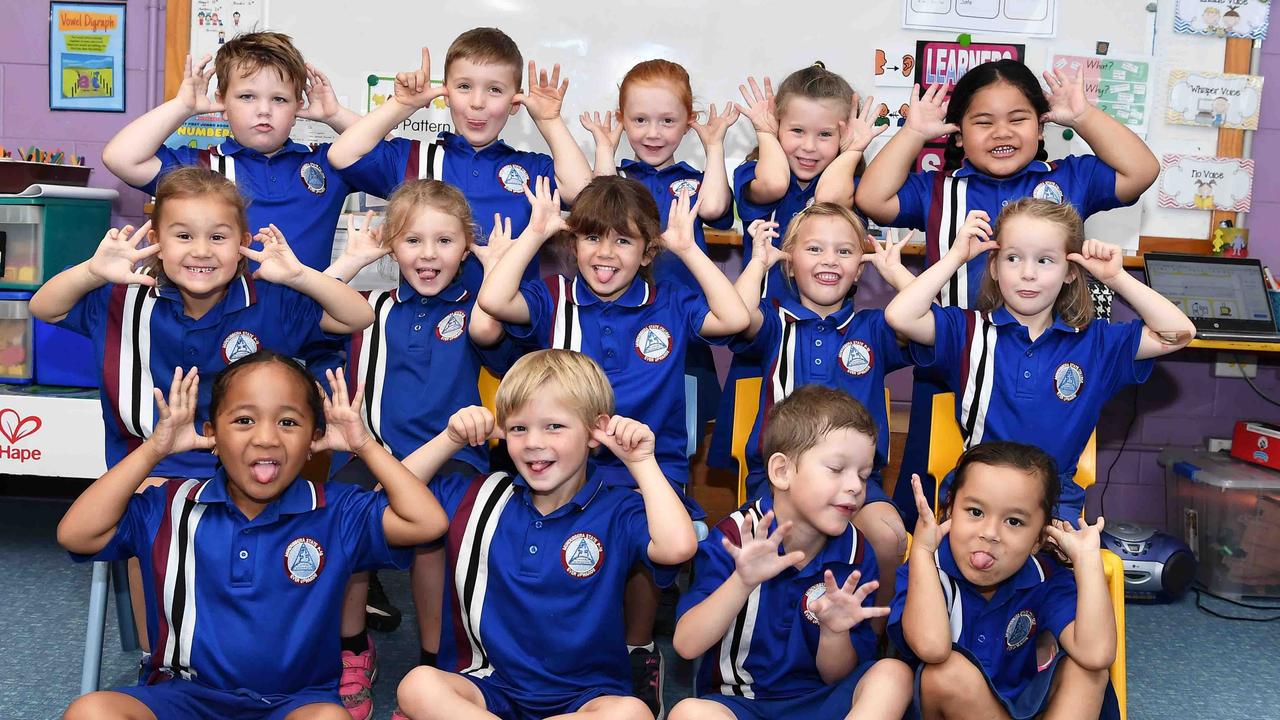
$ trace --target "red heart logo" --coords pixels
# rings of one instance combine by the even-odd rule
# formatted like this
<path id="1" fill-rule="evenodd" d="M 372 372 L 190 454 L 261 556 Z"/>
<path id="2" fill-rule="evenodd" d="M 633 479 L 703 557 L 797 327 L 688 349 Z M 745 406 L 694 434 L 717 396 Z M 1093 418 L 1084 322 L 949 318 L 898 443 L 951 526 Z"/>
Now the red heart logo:
<path id="1" fill-rule="evenodd" d="M 23 419 L 16 410 L 7 408 L 0 411 L 0 433 L 12 444 L 16 444 L 19 440 L 36 432 L 42 425 L 41 419 L 35 415 Z"/>

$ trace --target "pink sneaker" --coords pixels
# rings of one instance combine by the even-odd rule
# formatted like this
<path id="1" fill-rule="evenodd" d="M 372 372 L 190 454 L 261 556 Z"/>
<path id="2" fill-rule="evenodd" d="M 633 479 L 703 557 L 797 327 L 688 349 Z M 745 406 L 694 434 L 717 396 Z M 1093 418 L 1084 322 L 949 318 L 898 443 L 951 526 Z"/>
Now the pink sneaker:
<path id="1" fill-rule="evenodd" d="M 339 690 L 342 703 L 354 720 L 367 720 L 371 717 L 373 709 L 372 685 L 377 675 L 376 651 L 371 637 L 368 638 L 368 650 L 358 654 L 347 651 L 341 651 L 342 671 Z"/>

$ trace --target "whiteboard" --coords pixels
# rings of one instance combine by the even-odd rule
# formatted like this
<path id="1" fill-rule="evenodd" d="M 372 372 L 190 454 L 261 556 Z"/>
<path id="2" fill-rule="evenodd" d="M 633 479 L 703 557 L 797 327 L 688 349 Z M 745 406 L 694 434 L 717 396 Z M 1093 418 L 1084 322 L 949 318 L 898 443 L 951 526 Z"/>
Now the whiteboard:
<path id="1" fill-rule="evenodd" d="M 771 76 L 777 84 L 787 73 L 820 60 L 847 79 L 861 95 L 871 94 L 893 107 L 905 101 L 910 88 L 875 86 L 873 65 L 876 47 L 912 47 L 918 39 L 955 40 L 956 33 L 902 29 L 902 0 L 789 0 L 748 0 L 733 3 L 698 0 L 599 3 L 580 0 L 475 0 L 471 2 L 423 3 L 400 0 L 266 0 L 266 27 L 290 34 L 307 59 L 325 71 L 344 103 L 362 113 L 368 88 L 367 76 L 417 68 L 421 45 L 432 49 L 434 77 L 442 78 L 445 50 L 457 34 L 475 26 L 499 26 L 517 41 L 525 57 L 549 68 L 559 62 L 571 81 L 563 114 L 570 131 L 592 159 L 591 137 L 578 123 L 579 112 L 616 107 L 618 83 L 629 68 L 644 59 L 665 58 L 681 63 L 691 74 L 696 109 L 740 98 L 736 87 L 749 74 Z M 1097 41 L 1109 42 L 1111 55 L 1155 55 L 1152 120 L 1147 140 L 1158 158 L 1164 151 L 1215 155 L 1218 135 L 1214 129 L 1164 124 L 1163 117 L 1170 69 L 1222 71 L 1226 40 L 1173 33 L 1174 0 L 1159 0 L 1152 14 L 1146 0 L 1072 0 L 1060 3 L 1057 38 L 1030 38 L 998 33 L 972 33 L 974 41 L 1025 43 L 1027 63 L 1038 75 L 1051 52 L 1092 53 Z M 1209 212 L 1158 208 L 1153 188 L 1140 201 L 1140 232 L 1145 235 L 1202 238 L 1207 234 Z M 1138 225 L 1138 209 L 1097 215 L 1088 227 L 1092 235 L 1119 243 Z M 503 139 L 514 147 L 546 152 L 546 145 L 523 110 L 504 129 Z M 725 140 L 729 173 L 756 144 L 750 123 L 743 117 Z M 1049 125 L 1045 133 L 1050 158 L 1088 151 L 1082 140 L 1064 141 L 1061 129 Z M 706 164 L 696 134 L 689 132 L 676 157 L 700 168 Z M 630 156 L 624 141 L 618 158 Z M 883 138 L 869 149 L 871 155 L 884 142 Z"/>

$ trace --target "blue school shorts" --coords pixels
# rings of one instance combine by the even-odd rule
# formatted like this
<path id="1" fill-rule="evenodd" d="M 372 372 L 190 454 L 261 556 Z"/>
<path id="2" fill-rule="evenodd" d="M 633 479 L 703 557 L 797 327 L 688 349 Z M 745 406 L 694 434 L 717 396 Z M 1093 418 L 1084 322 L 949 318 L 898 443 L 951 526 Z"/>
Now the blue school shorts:
<path id="1" fill-rule="evenodd" d="M 705 695 L 701 699 L 717 702 L 727 707 L 738 720 L 775 720 L 779 718 L 811 718 L 815 720 L 846 717 L 851 707 L 853 695 L 857 685 L 865 673 L 877 661 L 869 660 L 858 665 L 850 675 L 838 682 L 818 689 L 806 695 L 783 699 L 749 699 L 745 697 L 719 694 Z"/>
<path id="2" fill-rule="evenodd" d="M 504 720 L 540 720 L 547 717 L 576 712 L 583 706 L 596 698 L 613 694 L 602 688 L 593 688 L 576 695 L 540 695 L 533 693 L 523 693 L 518 695 L 498 686 L 489 678 L 479 678 L 468 675 L 461 675 L 479 688 L 484 700 L 486 710 Z"/>
<path id="3" fill-rule="evenodd" d="M 244 689 L 231 691 L 212 688 L 195 681 L 174 678 L 151 685 L 140 685 L 114 689 L 140 701 L 160 720 L 222 720 L 229 718 L 248 720 L 281 720 L 291 712 L 302 706 L 315 703 L 342 705 L 336 688 L 330 691 L 308 690 L 292 695 L 260 695 Z"/>

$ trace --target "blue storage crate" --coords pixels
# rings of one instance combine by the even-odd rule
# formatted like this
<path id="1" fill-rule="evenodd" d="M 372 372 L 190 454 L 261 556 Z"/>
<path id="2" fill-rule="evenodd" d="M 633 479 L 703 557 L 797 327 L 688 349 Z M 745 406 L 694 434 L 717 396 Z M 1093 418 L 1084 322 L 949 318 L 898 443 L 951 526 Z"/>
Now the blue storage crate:
<path id="1" fill-rule="evenodd" d="M 71 331 L 34 319 L 35 351 L 35 382 L 42 385 L 54 385 L 95 388 L 99 383 L 93 344 L 88 338 Z"/>

